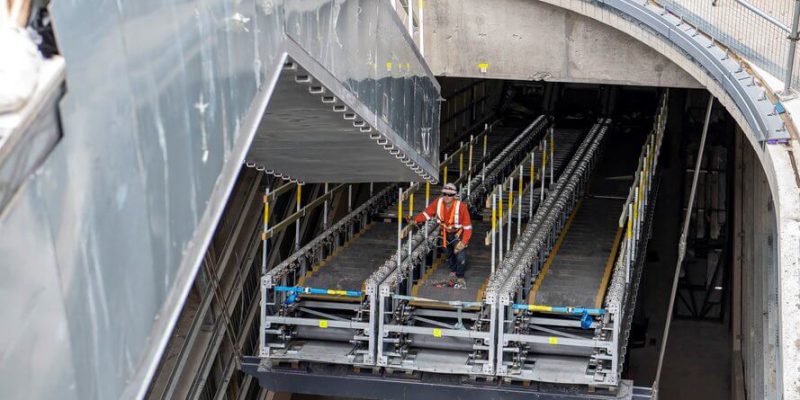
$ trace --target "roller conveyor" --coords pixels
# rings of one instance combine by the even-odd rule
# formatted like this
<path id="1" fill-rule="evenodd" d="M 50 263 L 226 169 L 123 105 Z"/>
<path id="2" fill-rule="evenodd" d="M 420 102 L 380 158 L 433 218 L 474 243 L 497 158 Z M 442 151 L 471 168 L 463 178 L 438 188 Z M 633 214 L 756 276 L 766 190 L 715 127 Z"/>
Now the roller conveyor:
<path id="1" fill-rule="evenodd" d="M 274 364 L 304 362 L 343 364 L 362 366 L 374 365 L 375 343 L 377 335 L 375 324 L 378 286 L 382 280 L 381 274 L 392 270 L 397 253 L 398 216 L 398 185 L 389 185 L 290 257 L 268 272 L 262 279 L 262 344 L 261 355 Z M 495 126 L 491 124 L 489 129 L 465 142 L 441 164 L 443 178 L 463 186 L 495 168 L 485 165 L 500 156 L 499 149 L 505 149 L 511 140 L 515 140 L 524 126 Z M 413 206 L 402 210 L 402 217 L 422 210 L 425 205 L 424 190 L 428 191 L 432 200 L 440 192 L 440 185 L 432 185 L 421 190 L 414 198 Z M 543 125 L 548 120 L 541 116 L 536 122 Z M 425 229 L 434 229 L 432 224 Z"/>
<path id="2" fill-rule="evenodd" d="M 468 266 L 465 272 L 466 288 L 454 288 L 437 286 L 437 284 L 447 280 L 450 272 L 445 263 L 444 257 L 436 261 L 433 266 L 412 289 L 412 296 L 444 301 L 481 302 L 491 274 L 491 247 L 483 240 L 491 231 L 491 205 L 489 208 L 483 207 L 480 216 L 473 216 L 473 236 L 468 251 Z M 556 128 L 553 132 L 553 141 L 545 134 L 549 147 L 554 143 L 558 144 L 553 152 L 547 149 L 549 161 L 553 163 L 552 168 L 547 168 L 543 178 L 548 186 L 551 172 L 557 178 L 570 159 L 585 131 L 580 129 Z M 512 244 L 515 240 L 519 215 L 524 223 L 527 219 L 532 205 L 534 211 L 539 204 L 542 187 L 538 178 L 530 185 L 530 165 L 525 162 L 520 164 L 522 173 L 523 194 L 513 193 L 514 200 L 517 204 L 510 214 L 512 220 Z M 541 163 L 544 147 L 540 145 L 534 151 L 534 171 L 537 176 L 541 176 Z M 508 190 L 502 190 L 503 203 L 507 207 L 510 195 Z M 419 301 L 413 305 L 442 307 L 441 303 L 436 305 L 429 302 Z M 506 180 L 513 180 L 517 186 L 519 179 L 511 177 Z M 516 211 L 521 198 L 521 214 Z M 533 199 L 529 196 L 533 189 Z"/>
<path id="3" fill-rule="evenodd" d="M 315 266 L 298 282 L 298 286 L 303 286 L 341 290 L 361 291 L 363 284 L 373 271 L 375 265 L 379 265 L 396 251 L 395 241 L 397 233 L 395 224 L 375 221 L 367 225 L 363 230 L 321 263 Z"/>
<path id="4" fill-rule="evenodd" d="M 619 212 L 625 200 L 602 198 L 586 197 L 581 202 L 568 222 L 563 239 L 556 247 L 551 254 L 552 259 L 545 265 L 529 295 L 529 304 L 539 304 L 594 308 L 600 308 L 613 264 L 613 259 L 622 231 L 618 226 Z"/>
<path id="5" fill-rule="evenodd" d="M 369 367 L 374 373 L 466 376 L 474 379 L 499 380 L 501 385 L 511 382 L 544 382 L 616 390 L 619 386 L 631 314 L 640 270 L 637 266 L 646 245 L 648 204 L 655 197 L 651 188 L 663 131 L 665 108 L 663 102 L 653 132 L 631 146 L 642 147 L 638 165 L 607 166 L 600 161 L 606 141 L 617 147 L 609 119 L 600 119 L 589 129 L 555 128 L 553 155 L 547 119 L 541 117 L 525 128 L 496 128 L 494 138 L 488 137 L 486 154 L 476 145 L 471 160 L 465 150 L 445 159 L 442 178 L 460 185 L 460 199 L 471 207 L 474 231 L 469 250 L 466 290 L 434 285 L 447 279 L 449 271 L 438 248 L 440 229 L 433 220 L 404 236 L 398 248 L 398 210 L 403 217 L 421 211 L 425 205 L 424 186 L 405 190 L 390 185 L 344 219 L 352 222 L 336 226 L 266 275 L 262 285 L 262 359 L 273 368 L 287 361 Z M 485 241 L 492 227 L 490 199 L 493 193 L 504 205 L 503 224 L 504 258 L 498 258 L 492 274 L 492 249 Z M 546 169 L 541 166 L 545 141 L 548 145 Z M 430 186 L 430 201 L 438 196 L 439 186 Z M 403 204 L 398 206 L 398 190 Z M 492 240 L 499 245 L 499 235 Z"/>

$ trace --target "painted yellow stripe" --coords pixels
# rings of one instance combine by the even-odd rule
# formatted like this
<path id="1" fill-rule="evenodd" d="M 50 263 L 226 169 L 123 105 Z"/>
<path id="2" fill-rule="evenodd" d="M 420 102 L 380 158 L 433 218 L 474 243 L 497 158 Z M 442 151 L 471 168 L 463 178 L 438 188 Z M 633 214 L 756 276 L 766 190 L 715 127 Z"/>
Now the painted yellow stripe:
<path id="1" fill-rule="evenodd" d="M 444 255 L 440 254 L 440 255 L 432 264 L 426 271 L 423 275 L 412 288 L 412 296 L 418 296 L 418 292 L 420 285 L 424 284 L 424 282 L 428 280 L 439 267 L 443 264 L 445 259 Z"/>
<path id="2" fill-rule="evenodd" d="M 610 277 L 622 236 L 623 228 L 619 227 L 617 231 L 615 237 L 612 247 L 611 252 L 608 257 L 602 280 L 598 289 L 595 301 L 595 308 L 600 308 Z"/>
<path id="3" fill-rule="evenodd" d="M 529 294 L 528 299 L 529 304 L 535 304 L 536 296 L 537 292 L 542 284 L 543 281 L 546 276 L 550 266 L 556 255 L 568 232 L 572 222 L 580 209 L 583 199 L 581 198 L 575 208 L 572 212 L 557 241 L 554 247 L 550 253 Z"/>
<path id="4" fill-rule="evenodd" d="M 304 276 L 299 279 L 296 286 L 305 286 L 305 282 L 312 276 L 314 272 L 317 272 L 323 267 L 331 260 L 351 245 L 354 241 L 365 233 L 374 225 L 371 221 L 370 223 L 366 225 L 364 229 L 354 235 L 352 239 L 347 242 L 343 245 L 337 248 L 329 255 L 319 263 L 311 267 Z M 316 295 L 304 294 L 303 297 L 318 296 L 326 297 L 324 295 Z"/>
<path id="5" fill-rule="evenodd" d="M 551 312 L 553 307 L 549 306 L 539 305 L 534 304 L 530 304 L 527 308 L 531 311 L 544 312 Z"/>

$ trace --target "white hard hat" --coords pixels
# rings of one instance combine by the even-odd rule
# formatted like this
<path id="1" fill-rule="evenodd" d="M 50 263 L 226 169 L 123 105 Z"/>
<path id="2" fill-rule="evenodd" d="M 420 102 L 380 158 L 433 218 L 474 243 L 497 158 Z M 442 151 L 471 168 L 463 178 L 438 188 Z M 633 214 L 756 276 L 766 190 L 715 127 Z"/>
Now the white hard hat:
<path id="1" fill-rule="evenodd" d="M 456 195 L 458 192 L 456 185 L 452 183 L 447 183 L 449 184 L 445 184 L 441 192 L 442 194 L 447 195 Z"/>

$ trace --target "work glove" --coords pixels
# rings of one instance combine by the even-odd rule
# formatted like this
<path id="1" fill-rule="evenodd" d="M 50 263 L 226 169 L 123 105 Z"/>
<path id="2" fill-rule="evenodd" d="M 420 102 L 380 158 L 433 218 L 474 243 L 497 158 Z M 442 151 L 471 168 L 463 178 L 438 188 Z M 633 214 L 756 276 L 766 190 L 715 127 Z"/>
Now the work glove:
<path id="1" fill-rule="evenodd" d="M 454 253 L 457 254 L 467 247 L 467 245 L 460 241 L 456 244 L 456 245 L 454 249 Z"/>

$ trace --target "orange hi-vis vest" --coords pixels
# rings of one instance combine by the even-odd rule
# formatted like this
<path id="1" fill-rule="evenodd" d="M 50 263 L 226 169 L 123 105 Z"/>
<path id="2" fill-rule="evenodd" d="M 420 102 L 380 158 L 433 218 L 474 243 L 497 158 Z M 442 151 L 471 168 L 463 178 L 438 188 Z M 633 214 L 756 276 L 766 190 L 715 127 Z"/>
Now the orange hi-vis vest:
<path id="1" fill-rule="evenodd" d="M 472 233 L 472 227 L 468 207 L 458 200 L 454 200 L 453 205 L 448 207 L 444 204 L 444 200 L 440 197 L 436 202 L 429 204 L 425 211 L 415 217 L 415 222 L 420 223 L 432 219 L 434 214 L 439 221 L 442 228 L 443 246 L 446 247 L 447 243 L 447 233 L 454 234 L 462 240 L 467 245 Z"/>

